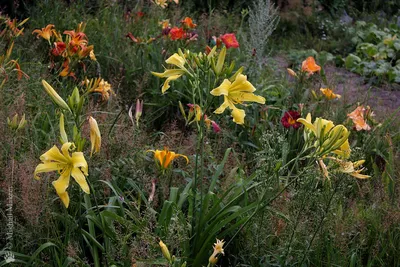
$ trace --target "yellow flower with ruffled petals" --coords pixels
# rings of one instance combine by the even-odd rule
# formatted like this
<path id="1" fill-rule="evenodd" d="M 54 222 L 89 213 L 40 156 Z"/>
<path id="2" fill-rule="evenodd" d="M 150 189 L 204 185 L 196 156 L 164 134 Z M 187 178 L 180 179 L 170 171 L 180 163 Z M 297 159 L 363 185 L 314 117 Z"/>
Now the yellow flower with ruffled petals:
<path id="1" fill-rule="evenodd" d="M 232 111 L 233 121 L 238 124 L 244 124 L 245 111 L 236 107 L 235 104 L 243 104 L 243 102 L 256 102 L 261 104 L 265 104 L 265 98 L 252 94 L 256 90 L 252 84 L 247 80 L 247 76 L 242 74 L 238 74 L 233 82 L 232 82 L 227 79 L 224 80 L 220 86 L 212 90 L 210 93 L 215 96 L 224 96 L 224 101 L 222 105 L 213 112 L 219 114 L 223 113 L 228 106 Z"/>
<path id="2" fill-rule="evenodd" d="M 69 185 L 70 177 L 71 175 L 85 193 L 89 194 L 90 190 L 85 176 L 88 176 L 88 165 L 82 152 L 73 152 L 70 156 L 69 150 L 75 146 L 69 142 L 62 145 L 61 151 L 55 146 L 39 157 L 42 163 L 37 166 L 34 173 L 35 179 L 40 179 L 37 174 L 47 172 L 58 171 L 61 176 L 57 180 L 52 183 L 58 195 L 66 208 L 68 208 L 70 200 L 67 190 Z"/>

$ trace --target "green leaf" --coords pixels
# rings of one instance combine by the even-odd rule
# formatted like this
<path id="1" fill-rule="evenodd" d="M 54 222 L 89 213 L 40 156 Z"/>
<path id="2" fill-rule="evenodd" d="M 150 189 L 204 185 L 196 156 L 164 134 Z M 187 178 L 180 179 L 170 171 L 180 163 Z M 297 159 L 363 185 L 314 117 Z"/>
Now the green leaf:
<path id="1" fill-rule="evenodd" d="M 361 61 L 361 59 L 357 56 L 353 54 L 349 54 L 346 58 L 345 61 L 345 65 L 346 69 L 352 70 L 358 67 L 358 65 Z"/>

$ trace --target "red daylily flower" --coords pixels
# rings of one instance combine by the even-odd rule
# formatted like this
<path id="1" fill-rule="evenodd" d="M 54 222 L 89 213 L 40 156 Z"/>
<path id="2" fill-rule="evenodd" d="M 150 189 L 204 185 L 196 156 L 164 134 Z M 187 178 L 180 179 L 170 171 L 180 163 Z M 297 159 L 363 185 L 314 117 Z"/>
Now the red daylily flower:
<path id="1" fill-rule="evenodd" d="M 281 120 L 282 125 L 286 128 L 294 127 L 292 128 L 297 129 L 298 129 L 302 124 L 296 121 L 300 118 L 300 113 L 296 111 L 292 110 L 289 111 L 285 112 L 285 113 Z"/>
<path id="2" fill-rule="evenodd" d="M 234 33 L 228 33 L 221 36 L 222 42 L 225 44 L 226 48 L 238 48 L 239 46 L 239 44 Z"/>

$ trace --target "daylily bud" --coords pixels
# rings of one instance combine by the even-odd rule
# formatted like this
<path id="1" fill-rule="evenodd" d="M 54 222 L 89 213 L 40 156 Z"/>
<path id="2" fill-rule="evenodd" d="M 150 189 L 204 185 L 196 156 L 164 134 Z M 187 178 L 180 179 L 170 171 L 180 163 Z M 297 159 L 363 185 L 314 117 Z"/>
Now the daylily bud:
<path id="1" fill-rule="evenodd" d="M 133 109 L 133 104 L 132 104 L 129 109 L 128 111 L 128 115 L 131 121 L 133 126 L 135 126 L 135 122 L 134 124 L 132 109 Z"/>
<path id="2" fill-rule="evenodd" d="M 90 116 L 89 119 L 90 131 L 91 149 L 91 157 L 93 153 L 93 152 L 97 153 L 100 151 L 101 143 L 101 135 L 97 122 L 94 118 Z"/>
<path id="3" fill-rule="evenodd" d="M 166 245 L 160 240 L 159 245 L 163 254 L 163 255 L 171 264 L 172 260 L 172 259 L 169 251 Z"/>
<path id="4" fill-rule="evenodd" d="M 23 115 L 18 126 L 17 131 L 23 129 L 25 126 L 27 122 L 25 118 L 25 114 L 23 114 Z"/>
<path id="5" fill-rule="evenodd" d="M 139 126 L 139 120 L 142 114 L 143 108 L 143 99 L 142 101 L 138 99 L 137 98 L 135 113 L 136 125 Z"/>
<path id="6" fill-rule="evenodd" d="M 17 123 L 18 118 L 18 114 L 15 114 L 12 119 L 11 121 L 8 117 L 7 120 L 8 125 L 12 130 L 16 130 L 18 126 L 18 121 Z"/>
<path id="7" fill-rule="evenodd" d="M 75 87 L 73 91 L 68 100 L 70 107 L 74 109 L 76 107 L 77 107 L 80 101 L 80 96 L 79 91 L 77 87 Z"/>
<path id="8" fill-rule="evenodd" d="M 183 106 L 181 102 L 179 100 L 179 108 L 186 122 L 187 122 L 187 119 L 185 111 Z"/>
<path id="9" fill-rule="evenodd" d="M 42 83 L 46 91 L 57 105 L 63 109 L 70 111 L 71 111 L 67 104 L 57 93 L 53 88 L 53 87 L 48 84 L 45 80 L 42 80 Z"/>
<path id="10" fill-rule="evenodd" d="M 24 114 L 19 122 L 18 121 L 18 114 L 15 114 L 11 120 L 8 117 L 7 120 L 8 126 L 13 130 L 17 131 L 23 129 L 26 124 L 27 121 L 25 119 L 25 114 Z"/>
<path id="11" fill-rule="evenodd" d="M 232 83 L 236 78 L 238 75 L 242 73 L 244 69 L 243 66 L 241 67 L 236 71 L 234 75 L 229 78 L 229 79 Z"/>
<path id="12" fill-rule="evenodd" d="M 217 47 L 218 46 L 214 46 L 208 54 L 207 57 L 209 61 L 214 55 L 216 51 Z"/>
<path id="13" fill-rule="evenodd" d="M 228 74 L 232 73 L 233 70 L 235 66 L 235 61 L 232 61 L 228 68 L 227 73 L 230 73 Z"/>
<path id="14" fill-rule="evenodd" d="M 211 122 L 213 129 L 213 130 L 215 133 L 219 133 L 221 130 L 220 126 L 214 121 L 211 121 Z"/>
<path id="15" fill-rule="evenodd" d="M 62 113 L 60 116 L 59 128 L 60 126 L 60 140 L 62 144 L 67 143 L 68 143 L 68 140 L 67 135 L 65 131 L 64 122 L 64 116 Z"/>
<path id="16" fill-rule="evenodd" d="M 287 68 L 288 74 L 293 77 L 297 77 L 297 75 L 295 71 L 289 68 Z"/>
<path id="17" fill-rule="evenodd" d="M 216 74 L 219 75 L 221 72 L 225 61 L 226 53 L 226 47 L 223 47 L 220 52 L 220 54 L 219 54 L 217 63 L 215 69 Z"/>

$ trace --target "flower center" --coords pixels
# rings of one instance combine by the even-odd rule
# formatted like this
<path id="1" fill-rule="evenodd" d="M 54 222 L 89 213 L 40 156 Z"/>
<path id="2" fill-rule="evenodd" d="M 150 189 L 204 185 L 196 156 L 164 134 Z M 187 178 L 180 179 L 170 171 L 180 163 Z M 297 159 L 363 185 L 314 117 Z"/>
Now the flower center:
<path id="1" fill-rule="evenodd" d="M 288 118 L 288 122 L 290 125 L 294 125 L 296 122 L 296 120 L 295 120 L 291 117 Z"/>

